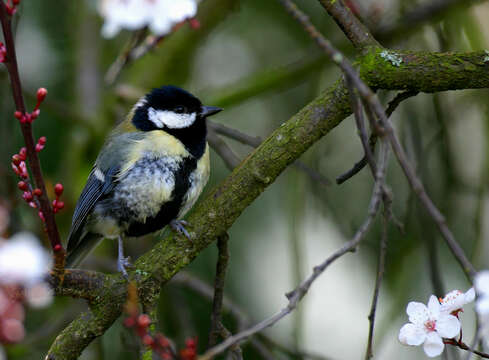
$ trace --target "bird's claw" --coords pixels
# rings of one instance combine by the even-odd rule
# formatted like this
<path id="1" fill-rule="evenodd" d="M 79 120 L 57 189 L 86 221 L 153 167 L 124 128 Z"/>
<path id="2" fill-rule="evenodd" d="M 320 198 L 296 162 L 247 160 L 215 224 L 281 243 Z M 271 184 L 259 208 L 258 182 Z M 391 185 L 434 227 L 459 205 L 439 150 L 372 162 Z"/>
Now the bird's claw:
<path id="1" fill-rule="evenodd" d="M 191 240 L 191 238 L 189 233 L 186 229 L 185 226 L 188 226 L 189 224 L 187 221 L 183 220 L 172 220 L 170 223 L 171 228 L 176 232 L 180 234 L 183 234 L 190 242 Z"/>
<path id="2" fill-rule="evenodd" d="M 121 257 L 123 258 L 119 258 L 117 262 L 117 267 L 118 271 L 122 273 L 123 277 L 126 279 L 128 279 L 128 274 L 126 270 L 126 268 L 129 268 L 133 266 L 130 261 L 130 257 Z"/>

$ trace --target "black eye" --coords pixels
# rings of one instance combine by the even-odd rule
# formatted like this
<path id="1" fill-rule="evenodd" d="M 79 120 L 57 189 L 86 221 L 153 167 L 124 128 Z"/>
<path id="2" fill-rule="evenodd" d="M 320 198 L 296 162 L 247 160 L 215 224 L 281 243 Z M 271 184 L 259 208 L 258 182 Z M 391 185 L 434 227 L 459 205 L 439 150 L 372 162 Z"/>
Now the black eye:
<path id="1" fill-rule="evenodd" d="M 186 108 L 183 106 L 177 106 L 174 108 L 174 112 L 179 113 L 184 113 L 186 112 Z"/>

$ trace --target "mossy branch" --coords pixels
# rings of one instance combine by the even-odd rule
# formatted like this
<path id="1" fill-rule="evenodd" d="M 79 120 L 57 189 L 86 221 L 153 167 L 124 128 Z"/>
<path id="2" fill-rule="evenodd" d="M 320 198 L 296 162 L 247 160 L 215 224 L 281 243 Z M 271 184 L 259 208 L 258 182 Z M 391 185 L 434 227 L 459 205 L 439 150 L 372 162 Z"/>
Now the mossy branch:
<path id="1" fill-rule="evenodd" d="M 180 270 L 191 262 L 200 252 L 228 230 L 244 210 L 292 163 L 351 113 L 348 91 L 342 78 L 276 130 L 256 149 L 203 201 L 198 204 L 187 220 L 192 224 L 192 242 L 171 233 L 135 263 L 135 269 L 129 275 L 137 280 L 141 301 L 145 301 L 145 296 L 155 296 L 156 291 Z M 434 92 L 459 89 L 489 88 L 489 70 L 485 52 L 462 53 L 437 53 L 394 51 L 374 48 L 367 54 L 358 59 L 357 64 L 364 80 L 373 88 Z M 126 292 L 124 283 L 119 276 L 98 274 L 97 278 L 103 285 L 103 289 L 97 289 L 97 297 L 90 297 L 90 308 L 71 323 L 56 339 L 49 352 L 47 360 L 76 359 L 91 341 L 104 333 L 121 314 Z M 57 294 L 84 297 L 74 282 L 65 281 L 56 287 Z"/>

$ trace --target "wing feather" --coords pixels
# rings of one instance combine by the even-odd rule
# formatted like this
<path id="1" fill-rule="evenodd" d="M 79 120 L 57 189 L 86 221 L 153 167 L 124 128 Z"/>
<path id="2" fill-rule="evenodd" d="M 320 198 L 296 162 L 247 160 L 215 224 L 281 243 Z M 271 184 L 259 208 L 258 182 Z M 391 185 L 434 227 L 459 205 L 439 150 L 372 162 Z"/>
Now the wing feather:
<path id="1" fill-rule="evenodd" d="M 67 247 L 68 253 L 77 247 L 82 235 L 83 229 L 88 216 L 99 199 L 103 196 L 111 192 L 115 186 L 114 177 L 118 170 L 118 167 L 109 168 L 106 172 L 101 171 L 99 168 L 95 167 L 90 174 L 86 184 L 80 196 L 74 212 L 71 229 L 69 234 Z M 104 177 L 102 182 L 100 174 L 103 174 Z"/>

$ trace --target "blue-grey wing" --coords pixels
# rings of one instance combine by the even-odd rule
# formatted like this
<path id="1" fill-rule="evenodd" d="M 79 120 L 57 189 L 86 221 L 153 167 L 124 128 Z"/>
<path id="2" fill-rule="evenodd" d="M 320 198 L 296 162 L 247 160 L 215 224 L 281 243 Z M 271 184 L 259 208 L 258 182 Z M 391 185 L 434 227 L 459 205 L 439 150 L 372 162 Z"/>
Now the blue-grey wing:
<path id="1" fill-rule="evenodd" d="M 113 167 L 104 172 L 97 167 L 95 167 L 90 174 L 86 184 L 80 196 L 74 211 L 70 233 L 68 238 L 67 249 L 68 253 L 77 247 L 83 233 L 83 229 L 86 222 L 87 218 L 93 209 L 98 200 L 103 196 L 111 192 L 116 185 L 115 178 L 118 171 L 118 167 Z"/>

